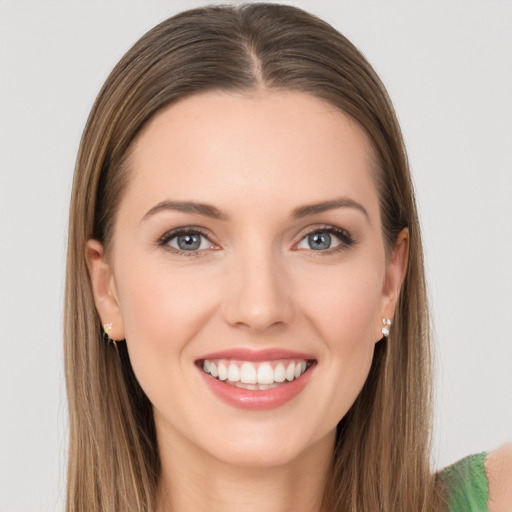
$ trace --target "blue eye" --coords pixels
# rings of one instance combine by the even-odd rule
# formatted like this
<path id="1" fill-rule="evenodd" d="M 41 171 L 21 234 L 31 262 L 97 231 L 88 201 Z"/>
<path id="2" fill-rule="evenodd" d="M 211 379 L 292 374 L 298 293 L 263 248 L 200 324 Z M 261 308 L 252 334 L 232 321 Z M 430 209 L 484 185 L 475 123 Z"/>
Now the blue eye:
<path id="1" fill-rule="evenodd" d="M 184 234 L 186 235 L 181 235 L 175 238 L 178 248 L 182 250 L 195 250 L 200 248 L 201 242 L 201 236 L 196 234 Z M 172 242 L 170 245 L 172 246 Z"/>
<path id="2" fill-rule="evenodd" d="M 209 239 L 203 234 L 197 231 L 191 230 L 177 230 L 179 231 L 170 232 L 166 234 L 160 239 L 159 244 L 173 249 L 178 252 L 187 252 L 191 254 L 195 253 L 201 250 L 213 248 L 213 245 Z"/>
<path id="3" fill-rule="evenodd" d="M 354 242 L 352 238 L 346 231 L 332 227 L 313 231 L 301 239 L 297 246 L 298 249 L 309 249 L 315 251 L 325 251 L 341 249 L 353 245 Z"/>
<path id="4" fill-rule="evenodd" d="M 330 234 L 326 232 L 317 232 L 307 236 L 307 242 L 310 248 L 316 250 L 323 250 L 331 248 L 332 238 Z"/>
<path id="5" fill-rule="evenodd" d="M 183 255 L 190 256 L 197 256 L 201 254 L 203 250 L 218 248 L 210 239 L 207 235 L 196 229 L 184 228 L 180 228 L 166 233 L 158 240 L 158 244 L 172 252 Z M 330 254 L 347 248 L 351 246 L 355 243 L 351 235 L 344 230 L 333 226 L 329 226 L 321 229 L 317 229 L 306 234 L 299 242 L 296 247 L 302 250 L 306 249 L 318 253 Z"/>

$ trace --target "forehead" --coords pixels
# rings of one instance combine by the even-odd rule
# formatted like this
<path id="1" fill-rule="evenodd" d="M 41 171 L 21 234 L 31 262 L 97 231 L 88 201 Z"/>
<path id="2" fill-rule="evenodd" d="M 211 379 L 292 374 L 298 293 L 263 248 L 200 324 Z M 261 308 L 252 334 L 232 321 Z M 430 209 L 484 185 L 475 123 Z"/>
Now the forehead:
<path id="1" fill-rule="evenodd" d="M 197 200 L 213 203 L 221 202 L 234 207 L 267 206 L 278 204 L 290 209 L 299 204 L 348 195 L 354 200 L 365 201 L 368 210 L 378 210 L 378 199 L 371 175 L 372 149 L 367 136 L 355 121 L 331 105 L 307 94 L 298 92 L 262 90 L 247 94 L 218 92 L 208 92 L 183 99 L 158 113 L 147 125 L 137 139 L 130 157 L 130 181 L 124 202 L 128 201 L 131 207 L 146 208 L 159 201 L 167 199 Z"/>

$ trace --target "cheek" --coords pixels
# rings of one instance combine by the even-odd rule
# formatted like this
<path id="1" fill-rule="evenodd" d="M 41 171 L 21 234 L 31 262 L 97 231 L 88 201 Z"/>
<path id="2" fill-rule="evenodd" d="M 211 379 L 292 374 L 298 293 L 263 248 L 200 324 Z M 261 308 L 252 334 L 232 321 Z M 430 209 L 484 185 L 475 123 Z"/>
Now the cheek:
<path id="1" fill-rule="evenodd" d="M 328 423 L 334 425 L 347 413 L 359 394 L 367 378 L 372 362 L 375 345 L 375 323 L 378 319 L 381 295 L 382 277 L 379 272 L 372 271 L 370 266 L 348 266 L 335 272 L 330 269 L 325 272 L 317 272 L 314 281 L 315 285 L 313 294 L 310 287 L 304 286 L 301 291 L 303 311 L 321 343 L 323 391 L 322 399 L 328 411 Z"/>
<path id="2" fill-rule="evenodd" d="M 165 418 L 164 424 L 185 434 L 193 427 L 204 424 L 203 410 L 193 405 L 200 403 L 203 398 L 193 378 L 196 371 L 191 371 L 191 364 L 199 333 L 209 324 L 215 301 L 212 295 L 212 289 L 204 284 L 210 282 L 202 271 L 191 272 L 184 269 L 172 269 L 168 263 L 153 262 L 137 269 L 137 261 L 132 262 L 119 269 L 119 293 L 125 325 L 126 342 L 131 364 L 137 380 L 154 407 L 155 417 Z"/>
<path id="3" fill-rule="evenodd" d="M 382 280 L 383 276 L 376 269 L 380 266 L 359 264 L 336 268 L 332 267 L 318 271 L 301 288 L 300 294 L 302 298 L 303 309 L 331 349 L 355 348 L 362 343 L 374 343 L 375 323 L 377 319 L 381 298 Z"/>
<path id="4" fill-rule="evenodd" d="M 156 263 L 137 270 L 136 261 L 128 262 L 120 267 L 116 278 L 119 282 L 118 289 L 125 327 L 125 334 L 132 364 L 137 377 L 141 380 L 155 379 L 158 374 L 155 370 L 161 368 L 161 375 L 171 375 L 174 370 L 178 370 L 184 355 L 192 348 L 195 335 L 205 324 L 214 307 L 213 300 L 204 284 L 209 282 L 199 272 L 192 276 L 189 271 L 170 271 L 169 265 Z"/>

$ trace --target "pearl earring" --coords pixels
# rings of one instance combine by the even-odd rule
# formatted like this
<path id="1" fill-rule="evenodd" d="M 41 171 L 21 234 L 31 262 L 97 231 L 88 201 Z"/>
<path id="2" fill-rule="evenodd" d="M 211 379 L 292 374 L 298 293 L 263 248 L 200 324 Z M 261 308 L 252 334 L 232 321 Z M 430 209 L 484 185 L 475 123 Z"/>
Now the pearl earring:
<path id="1" fill-rule="evenodd" d="M 390 332 L 391 320 L 387 318 L 384 318 L 382 319 L 383 327 L 381 330 L 383 336 L 387 338 L 389 336 Z"/>

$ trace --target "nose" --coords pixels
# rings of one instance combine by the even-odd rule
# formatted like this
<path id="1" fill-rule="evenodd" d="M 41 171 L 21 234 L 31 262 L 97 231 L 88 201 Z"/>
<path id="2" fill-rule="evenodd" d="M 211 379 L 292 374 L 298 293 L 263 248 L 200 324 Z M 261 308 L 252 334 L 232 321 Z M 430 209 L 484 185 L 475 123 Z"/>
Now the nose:
<path id="1" fill-rule="evenodd" d="M 224 316 L 227 322 L 231 325 L 255 332 L 265 332 L 272 328 L 282 327 L 290 322 L 294 311 L 292 283 L 284 266 L 276 255 L 259 253 L 255 255 L 240 255 L 230 266 L 227 282 L 227 289 L 224 295 Z"/>

